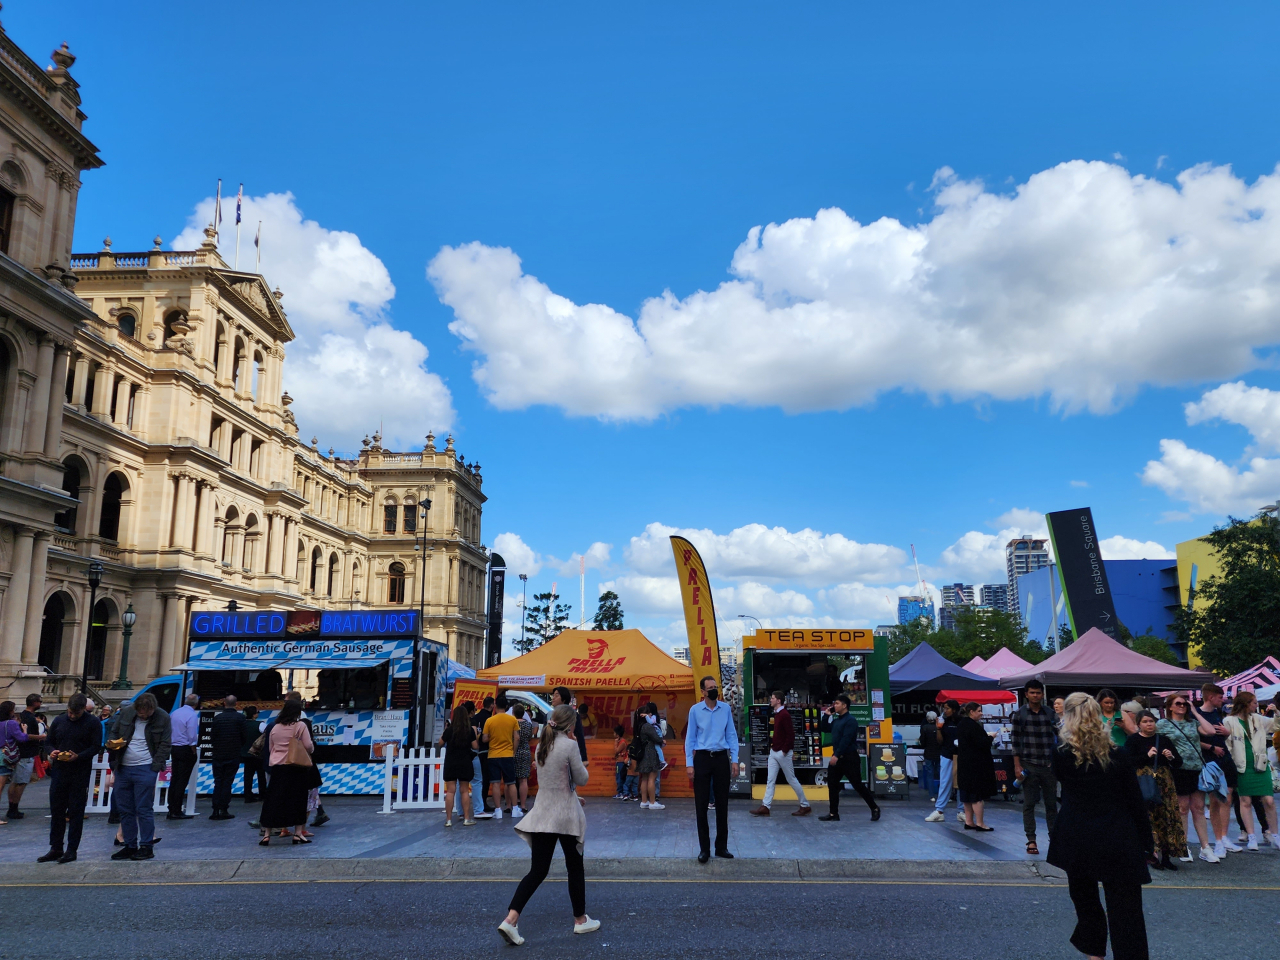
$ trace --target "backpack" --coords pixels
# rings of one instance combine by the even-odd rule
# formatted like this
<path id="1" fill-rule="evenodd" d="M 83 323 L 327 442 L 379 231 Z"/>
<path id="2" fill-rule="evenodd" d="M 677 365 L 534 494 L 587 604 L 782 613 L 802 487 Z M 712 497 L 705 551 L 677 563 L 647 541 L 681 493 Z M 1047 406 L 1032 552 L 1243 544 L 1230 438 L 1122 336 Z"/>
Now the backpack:
<path id="1" fill-rule="evenodd" d="M 632 740 L 628 747 L 628 757 L 638 763 L 642 760 L 645 754 L 645 746 L 640 736 L 637 734 Z"/>

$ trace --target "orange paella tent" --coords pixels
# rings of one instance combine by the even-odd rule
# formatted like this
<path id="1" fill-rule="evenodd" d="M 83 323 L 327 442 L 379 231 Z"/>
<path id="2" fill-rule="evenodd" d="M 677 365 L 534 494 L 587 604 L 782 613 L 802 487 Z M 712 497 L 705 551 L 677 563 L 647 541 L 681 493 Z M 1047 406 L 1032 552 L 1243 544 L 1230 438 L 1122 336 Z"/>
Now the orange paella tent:
<path id="1" fill-rule="evenodd" d="M 614 791 L 613 754 L 615 725 L 622 725 L 630 738 L 633 712 L 652 700 L 668 727 L 664 751 L 669 769 L 680 774 L 669 783 L 664 772 L 662 789 L 670 796 L 691 795 L 683 771 L 683 742 L 689 709 L 696 700 L 692 669 L 656 646 L 638 628 L 618 631 L 567 630 L 523 656 L 477 671 L 477 680 L 497 681 L 499 689 L 521 689 L 547 694 L 557 685 L 569 688 L 586 711 L 584 721 L 591 781 L 585 794 L 611 796 Z"/>

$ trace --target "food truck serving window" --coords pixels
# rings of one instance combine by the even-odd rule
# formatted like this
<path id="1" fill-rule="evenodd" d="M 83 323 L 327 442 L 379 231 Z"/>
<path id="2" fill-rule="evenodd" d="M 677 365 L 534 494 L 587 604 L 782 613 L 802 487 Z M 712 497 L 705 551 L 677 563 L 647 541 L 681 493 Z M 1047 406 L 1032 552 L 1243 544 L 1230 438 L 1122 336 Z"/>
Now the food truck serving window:
<path id="1" fill-rule="evenodd" d="M 355 709 L 360 710 L 385 709 L 389 664 L 385 662 L 377 665 L 352 668 L 322 668 L 318 673 L 316 697 L 316 708 L 323 710 Z"/>
<path id="2" fill-rule="evenodd" d="M 284 692 L 284 681 L 280 671 L 274 669 L 262 670 L 196 670 L 193 690 L 203 702 L 219 700 L 230 694 L 235 696 L 241 705 L 248 703 L 262 704 L 282 701 Z"/>

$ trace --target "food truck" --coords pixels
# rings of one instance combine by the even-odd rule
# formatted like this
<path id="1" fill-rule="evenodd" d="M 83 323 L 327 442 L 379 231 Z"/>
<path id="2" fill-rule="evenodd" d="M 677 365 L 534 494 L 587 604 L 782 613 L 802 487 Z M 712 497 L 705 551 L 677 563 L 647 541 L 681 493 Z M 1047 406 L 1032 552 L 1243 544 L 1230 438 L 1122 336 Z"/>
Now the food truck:
<path id="1" fill-rule="evenodd" d="M 878 795 L 904 795 L 907 785 L 905 754 L 900 758 L 893 740 L 887 642 L 864 629 L 762 629 L 743 638 L 742 681 L 744 748 L 740 750 L 740 760 L 745 759 L 753 797 L 761 799 L 766 785 L 772 717 L 769 699 L 771 691 L 781 691 L 795 726 L 794 768 L 802 785 L 818 788 L 810 799 L 825 799 L 830 743 L 822 722 L 823 712 L 840 692 L 848 695 L 861 730 L 861 751 L 864 757 L 863 777 Z M 784 781 L 776 785 L 780 797 L 790 793 Z"/>
<path id="2" fill-rule="evenodd" d="M 208 725 L 228 694 L 236 696 L 238 707 L 257 706 L 261 722 L 270 720 L 280 709 L 287 691 L 295 689 L 302 694 L 305 717 L 310 720 L 316 745 L 314 757 L 324 777 L 323 794 L 371 794 L 383 792 L 385 745 L 410 746 L 431 743 L 444 728 L 448 657 L 445 645 L 421 638 L 420 614 L 415 608 L 344 611 L 195 611 L 190 616 L 188 660 L 175 668 L 176 676 L 159 678 L 146 686 L 168 710 L 193 691 L 201 700 L 201 763 L 207 763 Z M 212 787 L 210 768 L 202 764 L 199 783 L 201 793 Z M 419 671 L 414 671 L 415 643 L 419 652 Z M 416 723 L 409 722 L 416 705 Z"/>

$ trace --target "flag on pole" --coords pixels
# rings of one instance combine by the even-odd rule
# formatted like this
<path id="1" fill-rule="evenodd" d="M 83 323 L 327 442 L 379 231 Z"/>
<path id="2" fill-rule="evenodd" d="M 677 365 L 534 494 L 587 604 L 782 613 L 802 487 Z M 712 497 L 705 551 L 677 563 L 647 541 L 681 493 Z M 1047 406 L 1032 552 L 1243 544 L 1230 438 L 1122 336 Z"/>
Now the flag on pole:
<path id="1" fill-rule="evenodd" d="M 255 272 L 260 272 L 260 257 L 261 251 L 260 244 L 262 221 L 259 221 L 257 230 L 254 241 L 256 261 L 255 266 Z"/>
<path id="2" fill-rule="evenodd" d="M 243 184 L 241 183 L 238 190 L 236 205 L 236 217 L 235 222 L 238 226 L 241 222 L 241 213 L 243 193 Z"/>
<path id="3" fill-rule="evenodd" d="M 218 234 L 221 220 L 221 179 L 219 178 L 217 184 L 213 228 L 214 226 L 215 238 Z"/>

